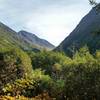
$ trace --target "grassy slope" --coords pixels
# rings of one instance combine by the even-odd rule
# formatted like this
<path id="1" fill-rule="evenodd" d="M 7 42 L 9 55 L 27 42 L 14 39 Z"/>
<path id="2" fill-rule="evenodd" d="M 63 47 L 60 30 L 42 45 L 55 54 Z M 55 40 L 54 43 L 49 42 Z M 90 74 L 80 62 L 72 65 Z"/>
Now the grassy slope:
<path id="1" fill-rule="evenodd" d="M 0 50 L 4 51 L 4 49 L 9 50 L 11 48 L 20 48 L 24 50 L 33 50 L 34 48 L 38 49 L 39 48 L 35 45 L 32 45 L 24 41 L 19 37 L 17 33 L 5 25 L 1 23 L 0 24 Z"/>

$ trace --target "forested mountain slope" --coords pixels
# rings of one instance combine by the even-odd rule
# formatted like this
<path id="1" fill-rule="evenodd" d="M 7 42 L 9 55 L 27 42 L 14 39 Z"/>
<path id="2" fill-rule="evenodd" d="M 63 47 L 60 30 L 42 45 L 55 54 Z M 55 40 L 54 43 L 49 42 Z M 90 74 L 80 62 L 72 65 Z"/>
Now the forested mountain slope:
<path id="1" fill-rule="evenodd" d="M 71 55 L 77 50 L 78 50 L 82 47 L 86 45 L 87 45 L 89 49 L 91 52 L 95 52 L 96 50 L 100 49 L 100 13 L 98 10 L 97 12 L 97 7 L 99 7 L 100 5 L 99 5 L 95 7 L 80 21 L 80 22 L 77 26 L 70 34 L 66 39 L 65 37 L 65 39 L 55 50 L 59 51 L 63 51 L 68 54 Z"/>

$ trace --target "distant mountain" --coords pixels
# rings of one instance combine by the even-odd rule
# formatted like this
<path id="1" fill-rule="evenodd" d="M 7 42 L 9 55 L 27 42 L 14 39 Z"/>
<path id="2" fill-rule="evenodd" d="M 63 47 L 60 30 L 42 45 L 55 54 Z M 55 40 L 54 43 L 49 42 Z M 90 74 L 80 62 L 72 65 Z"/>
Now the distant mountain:
<path id="1" fill-rule="evenodd" d="M 18 33 L 13 30 L 7 26 L 0 22 L 0 47 L 1 49 L 8 48 L 8 49 L 11 48 L 19 48 L 23 50 L 29 50 L 36 51 L 44 48 L 48 49 L 52 49 L 55 47 L 47 41 L 39 38 L 36 36 L 30 33 L 23 31 L 21 31 Z"/>
<path id="2" fill-rule="evenodd" d="M 25 46 L 24 42 L 22 42 L 22 41 L 14 30 L 11 29 L 7 26 L 2 23 L 0 23 L 0 48 L 4 48 L 17 47 L 24 48 Z"/>
<path id="3" fill-rule="evenodd" d="M 23 40 L 19 37 L 18 33 L 17 33 L 13 30 L 7 26 L 2 23 L 0 23 L 0 48 L 19 48 L 25 50 L 33 50 L 35 47 L 37 50 L 37 46 L 36 45 L 32 45 L 27 42 Z"/>
<path id="4" fill-rule="evenodd" d="M 21 32 L 18 32 L 19 37 L 26 42 L 32 45 L 36 45 L 38 47 L 43 48 L 50 49 L 50 50 L 55 48 L 56 47 L 47 41 L 43 39 L 41 39 L 35 35 L 35 34 L 24 31 L 19 31 Z"/>
<path id="5" fill-rule="evenodd" d="M 100 50 L 100 12 L 98 11 L 97 10 L 98 7 L 100 7 L 100 3 L 99 5 L 93 8 L 81 21 L 77 26 L 64 41 L 54 50 L 61 51 L 62 51 L 70 55 L 72 55 L 73 52 L 80 49 L 82 47 L 86 45 L 88 46 L 90 51 L 93 52 L 97 51 L 95 50 Z"/>

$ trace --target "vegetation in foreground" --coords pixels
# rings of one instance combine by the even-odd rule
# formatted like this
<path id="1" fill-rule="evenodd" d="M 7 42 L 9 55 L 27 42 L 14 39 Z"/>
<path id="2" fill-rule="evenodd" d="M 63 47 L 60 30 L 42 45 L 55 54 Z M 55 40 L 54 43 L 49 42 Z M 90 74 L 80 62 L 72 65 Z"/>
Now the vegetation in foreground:
<path id="1" fill-rule="evenodd" d="M 58 100 L 68 100 L 66 99 L 73 100 L 92 100 L 94 99 L 99 100 L 100 98 L 100 94 L 99 96 L 100 90 L 100 52 L 98 51 L 93 55 L 90 54 L 88 48 L 84 47 L 74 54 L 72 58 L 68 57 L 63 53 L 54 52 L 48 51 L 44 51 L 36 53 L 32 52 L 27 52 L 16 50 L 4 51 L 0 53 L 0 63 L 1 70 L 0 73 L 0 95 L 18 96 L 18 95 L 27 97 L 32 98 L 44 93 L 44 92 L 48 94 L 48 97 L 52 98 L 56 98 Z M 50 99 L 45 99 L 48 100 Z"/>
<path id="2" fill-rule="evenodd" d="M 28 98 L 30 97 L 18 96 L 13 96 L 15 97 L 9 96 L 0 96 L 0 100 L 55 100 L 55 98 L 50 98 L 48 95 L 48 93 L 43 93 L 39 95 L 34 97 Z"/>

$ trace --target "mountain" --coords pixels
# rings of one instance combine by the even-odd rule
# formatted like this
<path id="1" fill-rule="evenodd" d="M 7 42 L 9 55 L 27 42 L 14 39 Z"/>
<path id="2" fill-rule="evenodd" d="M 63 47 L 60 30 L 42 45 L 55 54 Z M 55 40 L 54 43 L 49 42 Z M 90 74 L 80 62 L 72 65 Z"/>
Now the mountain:
<path id="1" fill-rule="evenodd" d="M 89 49 L 91 52 L 92 53 L 96 51 L 96 50 L 100 50 L 100 12 L 96 10 L 100 7 L 100 4 L 98 5 L 91 10 L 80 22 L 77 26 L 70 34 L 55 50 L 58 51 L 62 51 L 66 53 L 67 54 L 72 55 L 74 51 L 78 50 L 82 47 L 86 45 L 87 45 Z"/>
<path id="2" fill-rule="evenodd" d="M 11 48 L 9 47 L 13 48 L 11 47 L 17 48 L 15 47 L 20 48 L 24 50 L 31 50 L 36 51 L 44 48 L 48 49 L 52 49 L 55 47 L 47 41 L 39 38 L 35 35 L 24 31 L 21 31 L 18 33 L 13 30 L 7 26 L 0 22 L 0 47 L 3 48 Z"/>
<path id="3" fill-rule="evenodd" d="M 7 26 L 2 23 L 0 23 L 0 48 L 20 48 L 24 50 L 32 50 L 30 49 L 37 47 L 34 45 L 35 46 L 28 44 L 30 43 L 27 43 L 21 39 L 18 35 L 18 33 L 17 33 L 13 30 Z"/>
<path id="4" fill-rule="evenodd" d="M 32 45 L 36 45 L 38 47 L 43 48 L 50 49 L 50 50 L 55 48 L 56 47 L 47 41 L 43 39 L 41 39 L 34 34 L 24 31 L 19 31 L 21 32 L 18 32 L 19 37 L 26 42 Z"/>

